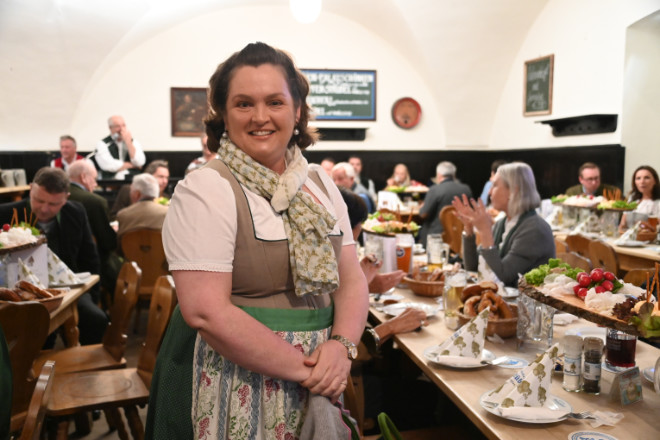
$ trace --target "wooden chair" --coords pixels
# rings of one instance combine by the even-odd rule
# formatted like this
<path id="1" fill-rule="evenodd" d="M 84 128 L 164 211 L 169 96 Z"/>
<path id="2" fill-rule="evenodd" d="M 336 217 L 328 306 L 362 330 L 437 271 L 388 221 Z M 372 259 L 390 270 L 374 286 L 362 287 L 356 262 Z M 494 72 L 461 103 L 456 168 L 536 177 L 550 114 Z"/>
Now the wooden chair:
<path id="1" fill-rule="evenodd" d="M 609 271 L 618 276 L 619 268 L 618 258 L 616 252 L 612 246 L 600 240 L 595 240 L 590 243 L 589 249 L 590 253 L 590 258 L 594 267 L 602 267 L 604 270 Z"/>
<path id="2" fill-rule="evenodd" d="M 458 255 L 462 255 L 462 240 L 463 224 L 459 218 L 455 214 L 455 207 L 448 205 L 441 209 L 440 215 L 440 220 L 443 226 L 443 241 L 449 244 L 451 251 Z"/>
<path id="3" fill-rule="evenodd" d="M 122 251 L 126 259 L 136 262 L 142 270 L 142 277 L 135 316 L 134 331 L 138 331 L 141 306 L 148 303 L 151 297 L 153 288 L 156 281 L 160 276 L 169 274 L 168 267 L 163 247 L 162 240 L 161 231 L 152 229 L 138 229 L 125 233 L 121 240 Z"/>
<path id="4" fill-rule="evenodd" d="M 632 284 L 639 287 L 642 283 L 646 283 L 647 279 L 647 276 L 652 277 L 656 269 L 652 268 L 647 268 L 641 269 L 632 269 L 627 272 L 623 278 L 624 282 Z"/>
<path id="5" fill-rule="evenodd" d="M 0 306 L 0 325 L 3 330 L 9 351 L 9 358 L 11 363 L 13 392 L 10 428 L 11 432 L 17 432 L 21 430 L 26 420 L 29 404 L 37 382 L 37 376 L 33 369 L 34 361 L 47 338 L 50 321 L 50 316 L 46 308 L 38 302 L 7 302 Z"/>
<path id="6" fill-rule="evenodd" d="M 569 248 L 568 244 L 564 241 L 557 238 L 554 239 L 555 243 L 556 252 L 557 254 L 561 253 L 565 253 L 569 252 Z"/>
<path id="7" fill-rule="evenodd" d="M 573 234 L 567 236 L 565 240 L 568 246 L 569 251 L 577 253 L 584 257 L 591 258 L 590 253 L 589 246 L 592 240 L 580 234 Z"/>
<path id="8" fill-rule="evenodd" d="M 40 440 L 41 434 L 46 411 L 46 406 L 51 392 L 54 376 L 55 362 L 51 361 L 47 361 L 44 365 L 37 381 L 34 392 L 30 401 L 25 422 L 20 436 L 17 440 Z"/>
<path id="9" fill-rule="evenodd" d="M 124 440 L 129 438 L 119 410 L 123 406 L 133 438 L 142 439 L 144 435 L 143 425 L 137 411 L 136 405 L 143 405 L 148 403 L 150 385 L 157 354 L 176 302 L 176 295 L 172 277 L 164 276 L 158 278 L 154 287 L 149 312 L 149 322 L 145 341 L 138 360 L 137 368 L 133 368 L 80 372 L 57 375 L 47 409 L 47 416 L 58 417 L 57 439 L 67 439 L 69 427 L 69 417 L 80 412 L 92 410 L 104 410 L 109 422 L 117 429 L 119 437 Z"/>
<path id="10" fill-rule="evenodd" d="M 591 260 L 587 258 L 580 255 L 574 252 L 565 252 L 563 253 L 557 253 L 556 257 L 560 259 L 564 262 L 568 264 L 572 267 L 578 267 L 588 272 L 592 270 L 592 265 Z"/>
<path id="11" fill-rule="evenodd" d="M 44 365 L 47 360 L 53 360 L 57 362 L 57 374 L 107 369 L 125 368 L 126 362 L 124 355 L 126 348 L 127 338 L 126 334 L 131 314 L 137 302 L 141 276 L 141 270 L 135 262 L 125 262 L 122 267 L 117 279 L 114 296 L 114 301 L 111 311 L 111 321 L 104 335 L 102 344 L 98 344 L 65 348 L 61 350 L 51 350 L 42 352 L 38 357 L 35 363 L 37 367 Z"/>

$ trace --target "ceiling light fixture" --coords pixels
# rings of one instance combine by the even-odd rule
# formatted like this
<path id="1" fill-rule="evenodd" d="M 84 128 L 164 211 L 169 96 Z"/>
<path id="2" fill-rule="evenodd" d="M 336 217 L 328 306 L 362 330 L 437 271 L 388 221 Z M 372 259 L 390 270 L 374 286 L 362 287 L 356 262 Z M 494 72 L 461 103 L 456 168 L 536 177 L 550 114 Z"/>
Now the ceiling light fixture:
<path id="1" fill-rule="evenodd" d="M 301 23 L 306 24 L 313 23 L 319 16 L 321 12 L 321 6 L 322 0 L 290 0 L 290 8 L 295 19 Z"/>

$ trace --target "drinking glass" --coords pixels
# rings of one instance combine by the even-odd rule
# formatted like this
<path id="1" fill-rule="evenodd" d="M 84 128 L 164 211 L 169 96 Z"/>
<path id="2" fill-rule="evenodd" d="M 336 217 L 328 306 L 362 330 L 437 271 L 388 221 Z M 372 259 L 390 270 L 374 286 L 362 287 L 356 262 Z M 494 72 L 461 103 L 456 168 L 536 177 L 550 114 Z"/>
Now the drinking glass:
<path id="1" fill-rule="evenodd" d="M 442 238 L 442 234 L 429 234 L 427 238 L 427 252 L 428 270 L 431 271 L 437 268 L 443 269 L 443 265 L 447 263 L 449 254 L 449 245 L 443 242 Z"/>
<path id="2" fill-rule="evenodd" d="M 412 251 L 414 244 L 414 238 L 412 234 L 396 234 L 396 252 L 397 268 L 409 274 L 412 270 Z"/>
<path id="3" fill-rule="evenodd" d="M 519 349 L 526 345 L 532 345 L 544 349 L 551 346 L 553 337 L 553 317 L 556 310 L 552 307 L 536 300 L 522 293 L 518 298 L 517 344 Z"/>
<path id="4" fill-rule="evenodd" d="M 447 273 L 445 277 L 445 286 L 443 296 L 443 301 L 445 317 L 445 323 L 447 327 L 456 330 L 459 326 L 459 322 L 457 314 L 458 309 L 463 305 L 461 298 L 462 293 L 467 283 L 467 274 L 465 270 L 461 269 L 456 271 Z"/>
<path id="5" fill-rule="evenodd" d="M 606 364 L 612 369 L 616 371 L 624 370 L 635 366 L 635 359 L 636 343 L 637 337 L 609 327 L 606 334 Z"/>

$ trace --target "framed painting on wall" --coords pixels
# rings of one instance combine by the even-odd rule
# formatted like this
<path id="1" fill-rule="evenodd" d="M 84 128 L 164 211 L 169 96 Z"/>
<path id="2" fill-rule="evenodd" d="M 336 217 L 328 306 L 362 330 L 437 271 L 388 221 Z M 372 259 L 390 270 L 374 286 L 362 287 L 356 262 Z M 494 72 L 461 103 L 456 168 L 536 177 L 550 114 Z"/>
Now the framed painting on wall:
<path id="1" fill-rule="evenodd" d="M 178 137 L 185 136 L 200 136 L 205 130 L 203 119 L 206 115 L 208 110 L 207 97 L 207 88 L 181 88 L 171 87 L 171 124 L 172 136 Z"/>
<path id="2" fill-rule="evenodd" d="M 552 114 L 553 75 L 554 59 L 554 55 L 549 55 L 524 62 L 525 63 L 524 96 L 524 116 L 547 115 Z"/>

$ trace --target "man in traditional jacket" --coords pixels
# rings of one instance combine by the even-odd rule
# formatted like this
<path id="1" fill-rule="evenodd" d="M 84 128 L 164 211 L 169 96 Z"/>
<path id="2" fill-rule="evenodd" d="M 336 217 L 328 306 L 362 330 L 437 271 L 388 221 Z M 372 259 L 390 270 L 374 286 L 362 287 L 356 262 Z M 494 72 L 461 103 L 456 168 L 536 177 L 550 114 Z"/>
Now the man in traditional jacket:
<path id="1" fill-rule="evenodd" d="M 128 174 L 137 174 L 144 165 L 146 161 L 145 155 L 142 146 L 133 138 L 131 133 L 127 128 L 122 116 L 115 115 L 108 118 L 108 123 L 110 131 L 110 135 L 98 142 L 95 153 L 94 159 L 101 171 L 101 177 L 104 179 L 111 179 L 124 180 Z"/>
<path id="2" fill-rule="evenodd" d="M 69 166 L 78 160 L 83 159 L 83 156 L 77 153 L 77 145 L 75 139 L 69 135 L 62 135 L 60 138 L 60 156 L 51 161 L 50 166 L 60 168 L 67 172 Z"/>

